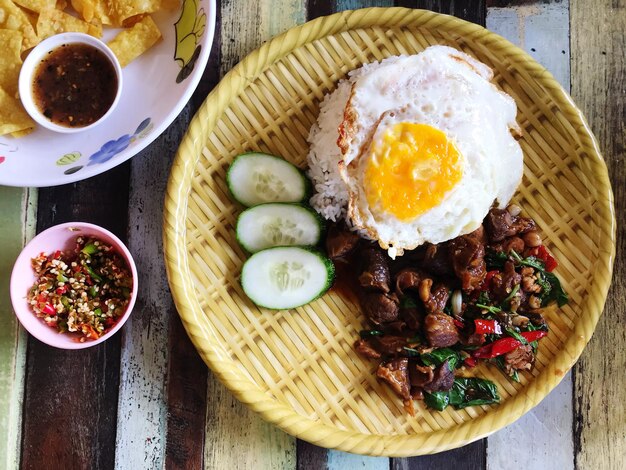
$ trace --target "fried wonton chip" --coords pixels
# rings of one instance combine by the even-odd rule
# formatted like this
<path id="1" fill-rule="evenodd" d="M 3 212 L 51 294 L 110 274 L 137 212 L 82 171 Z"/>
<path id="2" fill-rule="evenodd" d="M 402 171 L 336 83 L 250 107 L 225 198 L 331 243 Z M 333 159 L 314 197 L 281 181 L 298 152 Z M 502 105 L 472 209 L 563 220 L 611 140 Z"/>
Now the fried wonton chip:
<path id="1" fill-rule="evenodd" d="M 18 80 L 22 61 L 20 55 L 22 48 L 22 33 L 14 30 L 0 29 L 0 51 L 3 51 L 0 55 L 0 87 L 4 89 L 10 96 L 17 97 Z"/>
<path id="2" fill-rule="evenodd" d="M 19 132 L 29 130 L 34 128 L 35 124 L 25 110 L 20 102 L 16 97 L 12 96 L 0 87 L 0 135 Z"/>
<path id="3" fill-rule="evenodd" d="M 115 21 L 116 25 L 123 26 L 130 25 L 126 20 L 135 16 L 153 13 L 159 10 L 161 6 L 161 0 L 109 0 L 111 7 L 111 14 Z"/>
<path id="4" fill-rule="evenodd" d="M 116 24 L 114 18 L 111 14 L 111 9 L 108 0 L 71 0 L 71 5 L 82 17 L 87 22 L 92 22 L 95 20 L 103 25 L 109 25 L 120 26 Z"/>
<path id="5" fill-rule="evenodd" d="M 54 8 L 56 4 L 56 0 L 13 0 L 14 3 L 24 8 L 33 12 L 39 13 L 45 9 Z"/>
<path id="6" fill-rule="evenodd" d="M 177 10 L 180 6 L 181 4 L 181 0 L 162 0 L 161 4 L 161 8 L 171 11 Z"/>
<path id="7" fill-rule="evenodd" d="M 16 30 L 22 33 L 23 37 L 22 47 L 22 51 L 32 48 L 39 42 L 35 33 L 35 31 L 27 15 L 16 5 L 10 0 L 0 0 L 0 29 L 7 29 Z"/>
<path id="8" fill-rule="evenodd" d="M 11 132 L 10 135 L 14 138 L 20 138 L 25 136 L 29 134 L 34 131 L 34 127 L 30 127 L 19 131 Z"/>
<path id="9" fill-rule="evenodd" d="M 36 29 L 39 39 L 42 40 L 56 34 L 66 32 L 79 32 L 88 34 L 97 37 L 102 37 L 102 28 L 98 26 L 83 21 L 71 15 L 56 9 L 45 9 L 39 16 Z"/>
<path id="10" fill-rule="evenodd" d="M 108 44 L 117 57 L 122 67 L 126 66 L 133 60 L 142 54 L 156 43 L 161 37 L 161 33 L 151 17 L 147 16 L 131 28 L 121 32 Z"/>

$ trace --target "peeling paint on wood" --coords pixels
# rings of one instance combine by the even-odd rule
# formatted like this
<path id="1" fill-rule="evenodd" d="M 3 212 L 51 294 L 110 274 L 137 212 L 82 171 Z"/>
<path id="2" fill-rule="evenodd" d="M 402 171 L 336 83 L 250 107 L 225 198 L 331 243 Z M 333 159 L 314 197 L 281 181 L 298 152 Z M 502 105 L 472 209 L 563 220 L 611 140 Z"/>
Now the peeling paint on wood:
<path id="1" fill-rule="evenodd" d="M 164 468 L 167 414 L 166 388 L 168 357 L 169 316 L 175 313 L 165 274 L 161 234 L 163 197 L 171 162 L 175 152 L 165 150 L 176 148 L 190 119 L 188 110 L 162 135 L 148 148 L 133 158 L 130 184 L 129 215 L 129 248 L 135 260 L 139 276 L 139 293 L 134 310 L 122 331 L 122 344 L 116 449 L 115 468 Z"/>
<path id="2" fill-rule="evenodd" d="M 597 138 L 607 164 L 614 194 L 617 225 L 617 254 L 614 267 L 613 283 L 609 291 L 605 308 L 592 338 L 574 369 L 576 469 L 626 469 L 626 359 L 626 330 L 624 326 L 624 300 L 626 296 L 626 267 L 625 263 L 626 203 L 626 127 L 623 120 L 626 115 L 626 1 L 606 0 L 593 1 L 571 0 L 572 96 L 586 117 Z"/>
<path id="3" fill-rule="evenodd" d="M 19 324 L 13 312 L 9 294 L 9 283 L 13 264 L 22 248 L 34 235 L 36 226 L 36 212 L 37 190 L 31 189 L 0 187 L 0 251 L 0 323 L 2 327 L 0 331 L 0 468 L 17 468 L 19 464 L 21 437 L 22 409 L 24 386 L 26 350 L 26 332 Z"/>

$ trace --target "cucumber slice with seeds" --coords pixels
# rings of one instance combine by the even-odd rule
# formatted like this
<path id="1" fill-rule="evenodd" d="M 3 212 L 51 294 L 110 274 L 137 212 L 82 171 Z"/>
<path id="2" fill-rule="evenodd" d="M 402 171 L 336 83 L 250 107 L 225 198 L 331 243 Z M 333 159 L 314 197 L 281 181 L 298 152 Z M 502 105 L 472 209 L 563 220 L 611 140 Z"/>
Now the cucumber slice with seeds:
<path id="1" fill-rule="evenodd" d="M 273 246 L 316 245 L 319 241 L 323 227 L 322 219 L 314 210 L 301 204 L 281 203 L 267 203 L 250 208 L 242 212 L 237 221 L 236 231 L 238 240 L 242 247 L 250 253 L 256 252 Z"/>
<path id="2" fill-rule="evenodd" d="M 243 265 L 241 277 L 241 284 L 246 295 L 258 306 L 278 310 L 295 308 L 308 303 L 325 293 L 332 284 L 334 277 L 334 266 L 331 260 L 311 249 L 300 247 L 274 247 L 255 253 Z"/>
<path id="3" fill-rule="evenodd" d="M 230 166 L 227 173 L 227 184 L 234 198 L 239 202 L 248 207 L 270 202 L 302 202 L 308 197 L 310 190 L 310 182 L 301 170 L 284 159 L 261 153 L 249 153 L 237 156 Z"/>

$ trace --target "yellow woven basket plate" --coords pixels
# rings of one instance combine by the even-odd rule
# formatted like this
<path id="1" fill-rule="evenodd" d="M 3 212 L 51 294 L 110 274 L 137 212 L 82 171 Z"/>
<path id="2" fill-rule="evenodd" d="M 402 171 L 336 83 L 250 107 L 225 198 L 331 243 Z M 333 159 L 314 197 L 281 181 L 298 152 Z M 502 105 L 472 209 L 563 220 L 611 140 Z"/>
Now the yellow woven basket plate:
<path id="1" fill-rule="evenodd" d="M 344 12 L 299 26 L 265 44 L 233 69 L 211 93 L 195 117 L 181 145 L 171 172 L 166 198 L 164 233 L 166 261 L 171 289 L 186 330 L 205 362 L 237 398 L 287 432 L 321 446 L 370 455 L 404 456 L 431 453 L 457 447 L 483 437 L 516 420 L 548 394 L 578 358 L 590 338 L 603 307 L 611 278 L 615 229 L 612 198 L 606 167 L 581 113 L 551 75 L 516 46 L 480 27 L 448 16 L 425 11 L 390 8 Z M 540 344 L 535 369 L 515 384 L 493 367 L 480 367 L 476 373 L 497 382 L 502 399 L 499 406 L 430 412 L 419 403 L 416 417 L 407 417 L 398 398 L 372 375 L 376 365 L 356 355 L 352 345 L 364 323 L 356 306 L 332 291 L 305 307 L 276 313 L 255 307 L 243 293 L 237 279 L 246 256 L 236 241 L 234 227 L 240 208 L 230 200 L 224 174 L 235 155 L 251 150 L 279 155 L 303 167 L 307 150 L 306 136 L 317 116 L 319 102 L 349 70 L 392 55 L 417 53 L 432 44 L 447 44 L 461 49 L 494 68 L 498 85 L 515 98 L 524 135 L 521 142 L 525 155 L 525 178 L 515 198 L 536 221 L 561 264 L 557 270 L 572 301 L 565 308 L 548 313 L 551 332 Z"/>

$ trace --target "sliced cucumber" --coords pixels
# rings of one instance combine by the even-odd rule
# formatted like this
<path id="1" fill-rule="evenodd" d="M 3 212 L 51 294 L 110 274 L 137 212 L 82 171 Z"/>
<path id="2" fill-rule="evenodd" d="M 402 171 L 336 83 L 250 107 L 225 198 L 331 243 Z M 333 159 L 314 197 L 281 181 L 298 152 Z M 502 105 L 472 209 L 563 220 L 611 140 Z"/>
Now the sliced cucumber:
<path id="1" fill-rule="evenodd" d="M 334 276 L 334 265 L 328 258 L 313 250 L 301 247 L 274 247 L 255 253 L 243 265 L 241 277 L 241 284 L 246 295 L 257 305 L 271 309 L 291 309 L 309 303 L 323 294 L 331 286 Z"/>
<path id="2" fill-rule="evenodd" d="M 301 204 L 283 203 L 267 203 L 250 208 L 242 212 L 238 218 L 236 230 L 238 240 L 244 249 L 252 253 L 271 247 L 280 246 L 309 245 L 316 245 L 319 241 L 323 225 L 321 217 L 312 209 Z"/>
<path id="3" fill-rule="evenodd" d="M 308 197 L 310 189 L 310 182 L 302 171 L 284 159 L 261 153 L 249 153 L 237 156 L 227 171 L 227 184 L 233 196 L 237 201 L 246 206 L 253 206 L 264 203 L 273 202 L 302 202 Z"/>

